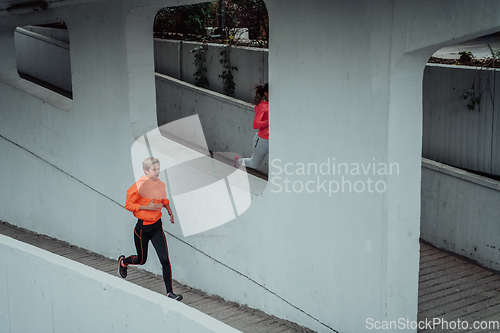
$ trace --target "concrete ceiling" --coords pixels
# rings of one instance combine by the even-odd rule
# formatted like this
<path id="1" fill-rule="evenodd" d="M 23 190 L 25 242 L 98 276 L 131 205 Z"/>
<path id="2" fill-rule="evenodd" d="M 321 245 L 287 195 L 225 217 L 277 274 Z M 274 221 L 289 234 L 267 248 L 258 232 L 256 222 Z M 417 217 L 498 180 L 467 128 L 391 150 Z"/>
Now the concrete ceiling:
<path id="1" fill-rule="evenodd" d="M 36 24 L 57 22 L 58 18 L 55 9 L 62 7 L 77 5 L 94 2 L 110 2 L 116 0 L 0 0 L 0 27 L 5 26 L 3 27 L 21 26 L 25 24 Z M 121 1 L 116 1 L 117 4 L 126 2 L 133 7 L 136 6 L 175 6 L 186 4 L 191 4 L 205 1 L 207 0 L 123 0 Z"/>
<path id="2" fill-rule="evenodd" d="M 42 10 L 40 5 L 46 4 L 46 10 L 67 5 L 73 4 L 84 3 L 89 2 L 89 0 L 46 0 L 42 1 L 32 0 L 0 0 L 0 15 L 8 15 L 10 13 L 6 10 L 10 8 L 12 9 L 17 8 L 18 14 L 15 9 L 11 15 L 15 15 L 24 14 L 23 11 L 26 11 L 26 13 L 38 11 Z M 23 8 L 20 11 L 19 8 Z"/>
<path id="3" fill-rule="evenodd" d="M 59 22 L 64 20 L 61 16 L 61 7 L 67 7 L 85 4 L 95 2 L 111 2 L 115 0 L 0 0 L 0 30 L 9 30 L 13 31 L 14 27 L 29 25 L 43 24 Z M 140 1 L 132 0 L 139 4 L 147 3 L 162 0 L 142 0 Z M 125 3 L 127 0 L 123 0 Z M 169 0 L 163 0 L 166 2 Z"/>
<path id="4" fill-rule="evenodd" d="M 39 1 L 35 0 L 0 0 L 0 30 L 7 29 L 11 30 L 17 26 L 36 24 L 52 23 L 60 21 L 58 15 L 54 9 L 66 6 L 83 4 L 93 2 L 100 1 L 102 0 L 43 0 Z"/>

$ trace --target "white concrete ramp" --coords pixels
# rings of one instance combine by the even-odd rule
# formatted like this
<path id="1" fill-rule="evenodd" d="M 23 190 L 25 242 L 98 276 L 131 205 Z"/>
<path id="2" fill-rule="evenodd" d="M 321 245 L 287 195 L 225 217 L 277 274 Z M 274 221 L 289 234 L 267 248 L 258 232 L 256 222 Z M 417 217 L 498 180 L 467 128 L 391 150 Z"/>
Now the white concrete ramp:
<path id="1" fill-rule="evenodd" d="M 139 332 L 156 331 L 214 333 L 238 333 L 239 331 L 193 308 L 147 289 L 92 268 L 77 260 L 70 260 L 4 235 L 0 235 L 0 254 L 2 258 L 0 269 L 0 332 Z"/>
<path id="2" fill-rule="evenodd" d="M 61 286 L 61 294 L 56 297 L 67 299 L 67 305 L 82 310 L 79 314 L 89 326 L 81 327 L 74 331 L 111 332 L 120 328 L 120 332 L 158 331 L 157 327 L 169 327 L 169 332 L 196 333 L 206 332 L 223 333 L 249 332 L 268 333 L 314 333 L 313 331 L 290 322 L 268 315 L 261 311 L 225 301 L 217 296 L 209 295 L 199 290 L 174 282 L 174 291 L 183 295 L 185 299 L 181 302 L 173 302 L 165 297 L 165 288 L 162 277 L 135 267 L 129 268 L 129 274 L 126 280 L 118 278 L 117 261 L 113 260 L 53 238 L 0 222 L 0 252 L 3 257 L 2 240 L 9 239 L 19 244 L 15 239 L 61 256 L 57 258 L 50 253 L 46 254 L 68 264 L 67 258 L 76 261 L 69 265 L 74 268 L 83 264 L 98 270 L 93 273 L 99 276 L 94 292 L 101 293 L 103 300 L 97 304 L 90 304 L 83 302 L 76 296 L 81 290 L 81 284 L 72 278 L 62 277 L 75 291 L 65 290 L 65 286 Z M 10 316 L 9 311 L 3 309 L 5 299 L 3 293 L 4 289 L 0 289 L 0 332 L 4 332 L 2 324 L 8 325 L 7 320 Z M 93 311 L 97 315 L 102 307 L 111 307 L 124 310 L 100 314 L 97 319 L 102 320 L 100 328 L 91 319 Z M 123 290 L 121 299 L 105 297 L 106 289 L 118 288 Z M 126 297 L 131 290 L 130 297 L 139 301 L 139 305 L 128 311 L 123 305 L 129 301 Z M 48 304 L 49 293 L 40 292 L 33 296 L 33 304 L 37 303 L 39 299 Z M 34 263 L 33 268 L 25 272 L 27 276 L 41 274 L 41 265 Z M 0 269 L 0 283 L 7 274 L 12 278 L 16 272 L 1 272 L 9 268 L 2 262 Z M 33 325 L 35 317 L 36 313 L 45 313 L 51 309 L 42 309 L 30 313 L 31 320 L 21 325 Z M 32 286 L 1 284 L 9 289 L 14 288 L 30 292 Z M 145 322 L 141 329 L 135 329 L 136 320 L 130 317 L 134 313 Z M 158 318 L 154 321 L 149 322 L 148 312 L 141 311 L 146 305 Z M 20 307 L 30 308 L 24 304 L 19 304 Z M 69 315 L 72 311 L 67 311 L 69 318 L 75 319 Z M 28 328 L 20 331 L 32 331 Z M 23 278 L 17 282 L 22 283 Z M 28 249 L 32 246 L 24 246 Z"/>

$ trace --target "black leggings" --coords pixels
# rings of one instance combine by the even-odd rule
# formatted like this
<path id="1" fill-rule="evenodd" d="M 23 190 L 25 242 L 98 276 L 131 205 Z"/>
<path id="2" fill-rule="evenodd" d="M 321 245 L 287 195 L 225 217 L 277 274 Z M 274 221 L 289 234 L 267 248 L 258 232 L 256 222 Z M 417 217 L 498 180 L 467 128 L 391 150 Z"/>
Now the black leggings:
<path id="1" fill-rule="evenodd" d="M 123 259 L 123 263 L 127 265 L 142 265 L 146 262 L 148 253 L 148 244 L 150 240 L 154 246 L 163 269 L 163 277 L 167 293 L 173 293 L 172 282 L 171 268 L 169 259 L 166 239 L 163 231 L 161 219 L 151 225 L 144 226 L 142 220 L 139 219 L 134 230 L 134 240 L 137 252 L 137 255 L 133 255 Z"/>

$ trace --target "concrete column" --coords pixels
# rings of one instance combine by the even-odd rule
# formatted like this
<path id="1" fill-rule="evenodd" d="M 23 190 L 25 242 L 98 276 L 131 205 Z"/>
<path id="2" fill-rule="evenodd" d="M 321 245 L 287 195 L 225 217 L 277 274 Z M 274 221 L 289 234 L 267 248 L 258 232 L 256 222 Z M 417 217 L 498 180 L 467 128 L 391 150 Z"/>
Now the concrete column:
<path id="1" fill-rule="evenodd" d="M 422 121 L 422 77 L 425 64 L 430 55 L 442 45 L 453 42 L 453 38 L 465 39 L 491 32 L 498 21 L 486 10 L 472 17 L 455 11 L 447 16 L 443 14 L 450 10 L 451 2 L 430 3 L 383 1 L 325 1 L 299 2 L 290 7 L 285 1 L 267 1 L 270 17 L 270 47 L 269 51 L 270 83 L 270 181 L 268 185 L 273 204 L 267 218 L 278 226 L 280 237 L 287 239 L 283 256 L 274 258 L 297 266 L 297 274 L 287 275 L 289 289 L 300 285 L 297 297 L 286 288 L 272 287 L 311 316 L 307 325 L 323 331 L 360 332 L 376 321 L 416 320 L 418 295 L 418 273 L 420 206 L 420 168 Z M 330 196 L 320 188 L 296 193 L 292 186 L 316 179 L 296 172 L 298 163 L 319 165 L 329 160 L 337 164 L 346 163 L 349 171 L 321 176 L 328 186 L 331 181 L 340 183 L 340 190 Z M 365 181 L 364 190 L 349 189 L 348 182 Z M 484 1 L 480 6 L 498 13 L 498 4 Z M 361 165 L 371 164 L 377 171 L 364 174 Z M 380 194 L 374 186 L 379 181 L 384 190 Z M 368 178 L 373 181 L 371 194 L 366 184 Z M 283 168 L 285 163 L 291 163 L 288 175 Z M 289 193 L 285 191 L 285 176 L 288 181 Z M 273 161 L 282 168 L 273 167 Z"/>
<path id="2" fill-rule="evenodd" d="M 8 78 L 19 78 L 17 71 L 16 56 L 15 50 L 14 33 L 14 29 L 0 30 L 0 59 L 3 59 L 0 63 L 0 80 L 4 80 Z"/>
<path id="3" fill-rule="evenodd" d="M 296 298 L 291 291 L 282 291 L 313 318 L 307 324 L 321 331 L 361 332 L 366 330 L 366 321 L 397 320 L 400 316 L 415 321 L 417 299 L 415 258 L 418 254 L 418 233 L 413 232 L 407 258 L 393 262 L 394 248 L 389 246 L 390 238 L 408 238 L 408 230 L 418 229 L 418 214 L 412 220 L 398 221 L 392 212 L 412 206 L 419 207 L 419 194 L 411 191 L 411 198 L 390 196 L 395 189 L 390 186 L 393 182 L 404 181 L 401 176 L 388 174 L 390 163 L 403 163 L 399 155 L 387 152 L 389 112 L 391 83 L 391 43 L 392 15 L 391 1 L 358 1 L 352 2 L 328 1 L 300 2 L 291 7 L 278 0 L 268 3 L 270 18 L 270 47 L 269 52 L 271 172 L 270 184 L 271 190 L 279 190 L 276 182 L 283 186 L 275 195 L 277 202 L 273 216 L 281 215 L 280 223 L 285 235 L 295 247 L 289 249 L 295 254 L 286 258 L 296 263 L 302 277 L 291 274 L 289 287 L 298 286 Z M 299 165 L 329 166 L 306 177 L 300 174 Z M 310 194 L 305 190 L 296 194 L 292 184 L 304 184 L 308 181 L 313 181 Z M 293 163 L 290 176 L 271 166 L 275 160 L 283 167 L 287 163 Z M 395 310 L 390 303 L 396 300 L 405 306 Z M 402 224 L 399 230 L 390 229 L 396 223 Z M 288 194 L 285 188 L 285 177 L 289 180 Z M 291 210 L 278 209 L 285 205 Z M 313 285 L 321 287 L 308 290 Z M 420 142 L 412 142 L 417 148 Z"/>
<path id="4" fill-rule="evenodd" d="M 159 9 L 158 7 L 139 7 L 131 10 L 128 14 L 126 20 L 126 31 L 125 29 L 128 75 L 129 88 L 128 86 L 130 118 L 133 134 L 135 139 L 143 135 L 153 128 L 157 127 L 156 106 L 156 96 L 154 70 L 153 27 L 154 16 Z"/>

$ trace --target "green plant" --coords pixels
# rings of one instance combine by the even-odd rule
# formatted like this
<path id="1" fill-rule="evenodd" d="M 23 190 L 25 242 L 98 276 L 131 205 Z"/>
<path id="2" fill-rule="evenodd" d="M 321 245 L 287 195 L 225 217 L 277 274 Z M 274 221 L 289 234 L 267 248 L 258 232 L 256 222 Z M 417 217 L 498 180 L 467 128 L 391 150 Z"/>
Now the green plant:
<path id="1" fill-rule="evenodd" d="M 205 28 L 214 18 L 211 9 L 211 2 L 206 2 L 193 5 L 187 5 L 183 6 L 185 10 L 185 15 L 188 17 L 183 22 L 184 27 L 187 34 L 198 35 L 205 35 Z"/>
<path id="2" fill-rule="evenodd" d="M 483 93 L 488 90 L 491 98 L 491 102 L 494 107 L 494 101 L 490 87 L 490 83 L 488 78 L 487 78 L 483 89 L 481 89 L 481 78 L 480 80 L 481 71 L 486 67 L 497 67 L 496 64 L 500 57 L 500 50 L 493 50 L 489 44 L 488 45 L 491 55 L 491 57 L 488 57 L 479 70 L 474 76 L 472 84 L 462 95 L 462 98 L 469 101 L 467 105 L 468 110 L 475 111 L 477 106 L 478 113 L 480 110 L 480 103 Z M 460 57 L 459 62 L 470 62 L 475 58 L 470 51 L 459 51 Z"/>
<path id="3" fill-rule="evenodd" d="M 223 66 L 223 72 L 218 77 L 222 79 L 223 85 L 224 93 L 229 96 L 234 97 L 235 88 L 235 84 L 234 79 L 232 72 L 237 70 L 237 66 L 232 66 L 231 61 L 231 52 L 233 45 L 237 43 L 237 39 L 233 36 L 230 36 L 224 43 L 221 49 L 220 54 L 221 57 L 220 62 Z"/>
<path id="4" fill-rule="evenodd" d="M 460 54 L 459 63 L 468 63 L 472 61 L 474 57 L 472 53 L 469 51 L 460 51 L 459 54 Z"/>
<path id="5" fill-rule="evenodd" d="M 198 44 L 193 50 L 189 51 L 194 54 L 195 59 L 193 63 L 196 67 L 196 72 L 194 73 L 195 81 L 194 83 L 196 86 L 205 88 L 209 86 L 209 82 L 206 73 L 207 73 L 206 62 L 207 40 L 206 38 L 202 38 L 202 43 Z"/>
<path id="6" fill-rule="evenodd" d="M 187 5 L 163 8 L 159 10 L 155 17 L 153 29 L 155 36 L 161 37 L 173 33 L 184 39 L 193 38 L 193 36 L 205 35 L 205 28 L 208 26 L 212 26 L 216 20 L 216 12 L 214 6 L 215 2 L 207 2 L 191 5 Z"/>
<path id="7" fill-rule="evenodd" d="M 491 63 L 491 67 L 497 67 L 496 64 L 497 60 L 499 60 L 500 58 L 500 50 L 493 50 L 489 43 L 488 46 L 488 47 L 490 51 L 492 56 L 489 59 L 489 60 Z"/>
<path id="8" fill-rule="evenodd" d="M 476 105 L 479 105 L 481 97 L 481 95 L 476 93 L 475 89 L 475 85 L 474 84 L 469 88 L 467 89 L 463 95 L 462 94 L 463 99 L 468 100 L 466 99 L 470 98 L 470 102 L 467 104 L 467 108 L 472 111 L 476 109 Z"/>

